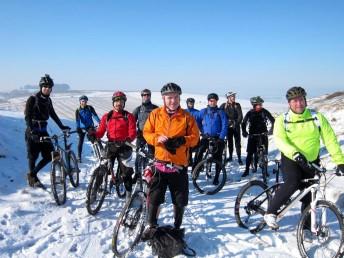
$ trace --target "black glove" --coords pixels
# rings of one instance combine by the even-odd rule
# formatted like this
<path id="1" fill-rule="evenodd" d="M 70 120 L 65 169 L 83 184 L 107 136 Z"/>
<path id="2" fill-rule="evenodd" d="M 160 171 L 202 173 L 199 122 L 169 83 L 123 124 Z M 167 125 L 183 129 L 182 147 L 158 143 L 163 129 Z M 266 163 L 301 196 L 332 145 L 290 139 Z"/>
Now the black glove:
<path id="1" fill-rule="evenodd" d="M 176 148 L 180 147 L 180 146 L 185 144 L 186 142 L 185 137 L 183 136 L 179 137 L 173 138 L 171 140 L 175 147 Z"/>
<path id="2" fill-rule="evenodd" d="M 82 134 L 83 132 L 84 131 L 80 128 L 77 128 L 76 130 L 78 134 Z"/>
<path id="3" fill-rule="evenodd" d="M 245 130 L 244 131 L 243 129 L 242 134 L 245 139 L 248 135 L 247 131 Z"/>
<path id="4" fill-rule="evenodd" d="M 344 164 L 340 164 L 337 166 L 336 175 L 339 176 L 344 176 Z"/>
<path id="5" fill-rule="evenodd" d="M 87 134 L 88 140 L 92 143 L 96 141 L 96 131 L 89 130 Z"/>
<path id="6" fill-rule="evenodd" d="M 62 130 L 70 130 L 72 129 L 68 126 L 63 125 L 59 128 Z"/>
<path id="7" fill-rule="evenodd" d="M 307 170 L 311 169 L 311 168 L 307 160 L 304 155 L 298 152 L 294 154 L 293 157 L 296 162 L 299 166 L 305 170 Z"/>
<path id="8" fill-rule="evenodd" d="M 176 154 L 176 149 L 174 141 L 170 138 L 168 140 L 164 142 L 164 145 L 167 150 L 172 154 Z"/>

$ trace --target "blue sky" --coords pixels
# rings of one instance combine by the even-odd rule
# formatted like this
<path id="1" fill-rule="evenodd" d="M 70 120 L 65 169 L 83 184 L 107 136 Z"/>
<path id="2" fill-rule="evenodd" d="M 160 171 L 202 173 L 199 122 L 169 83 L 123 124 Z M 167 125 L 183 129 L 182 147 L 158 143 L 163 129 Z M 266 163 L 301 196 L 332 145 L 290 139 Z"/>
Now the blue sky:
<path id="1" fill-rule="evenodd" d="M 164 83 L 171 81 L 179 83 L 185 92 L 206 93 L 214 91 L 220 94 L 233 90 L 243 97 L 247 97 L 258 94 L 266 97 L 283 95 L 288 87 L 295 85 L 303 85 L 312 96 L 344 89 L 344 1 L 264 1 L 260 0 L 250 1 L 71 1 L 30 1 L 2 0 L 0 4 L 0 66 L 1 70 L 0 90 L 8 90 L 18 88 L 26 84 L 37 84 L 43 73 L 49 73 L 56 83 L 67 83 L 74 89 L 106 89 L 139 90 L 147 87 L 158 91 Z"/>

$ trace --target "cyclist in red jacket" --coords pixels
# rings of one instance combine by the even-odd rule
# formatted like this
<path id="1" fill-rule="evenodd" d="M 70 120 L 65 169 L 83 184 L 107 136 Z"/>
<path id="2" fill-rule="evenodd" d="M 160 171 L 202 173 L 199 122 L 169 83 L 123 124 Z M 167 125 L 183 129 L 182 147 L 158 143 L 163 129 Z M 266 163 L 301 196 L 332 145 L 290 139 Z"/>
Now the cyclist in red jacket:
<path id="1" fill-rule="evenodd" d="M 124 144 L 127 141 L 132 142 L 136 137 L 136 122 L 134 116 L 124 109 L 126 100 L 127 100 L 126 96 L 122 91 L 117 91 L 112 95 L 113 109 L 107 113 L 104 114 L 101 120 L 98 128 L 96 132 L 90 133 L 99 139 L 103 137 L 106 131 L 109 144 L 104 148 L 108 151 L 107 155 L 111 157 L 112 163 L 117 158 L 121 171 L 121 176 L 123 177 L 125 186 L 127 193 L 127 199 L 130 195 L 132 190 L 132 175 L 134 172 L 132 158 L 132 148 Z"/>

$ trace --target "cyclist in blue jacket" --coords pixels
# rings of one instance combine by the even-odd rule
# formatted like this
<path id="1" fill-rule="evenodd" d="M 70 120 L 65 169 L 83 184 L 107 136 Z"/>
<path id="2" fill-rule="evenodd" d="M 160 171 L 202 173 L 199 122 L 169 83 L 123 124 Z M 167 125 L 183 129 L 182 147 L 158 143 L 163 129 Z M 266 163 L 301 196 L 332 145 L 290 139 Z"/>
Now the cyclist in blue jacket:
<path id="1" fill-rule="evenodd" d="M 78 151 L 78 161 L 81 162 L 82 149 L 85 135 L 86 131 L 91 128 L 94 128 L 94 124 L 93 119 L 99 124 L 100 120 L 95 110 L 91 105 L 87 105 L 88 100 L 88 96 L 82 95 L 79 99 L 80 105 L 76 110 L 75 114 L 76 120 L 76 129 L 79 136 Z"/>
<path id="2" fill-rule="evenodd" d="M 197 123 L 197 117 L 199 113 L 199 110 L 194 108 L 195 100 L 194 98 L 187 98 L 186 102 L 187 106 L 186 112 L 187 110 L 196 120 Z M 196 146 L 189 149 L 189 166 L 193 166 L 194 162 L 192 157 L 192 153 L 197 151 L 199 147 L 199 140 L 198 143 Z M 197 126 L 200 127 L 200 125 Z"/>
<path id="3" fill-rule="evenodd" d="M 200 111 L 197 117 L 197 123 L 200 127 L 202 137 L 201 139 L 199 148 L 196 155 L 194 164 L 193 168 L 201 161 L 204 153 L 208 147 L 209 143 L 209 137 L 214 137 L 218 139 L 217 150 L 213 155 L 216 160 L 222 162 L 222 153 L 225 145 L 224 142 L 228 129 L 228 120 L 226 115 L 224 111 L 217 106 L 217 103 L 219 99 L 218 95 L 215 93 L 210 93 L 207 98 L 208 100 L 208 106 Z M 214 185 L 218 185 L 218 173 L 216 173 L 213 183 Z M 216 172 L 219 172 L 221 168 L 217 166 Z"/>

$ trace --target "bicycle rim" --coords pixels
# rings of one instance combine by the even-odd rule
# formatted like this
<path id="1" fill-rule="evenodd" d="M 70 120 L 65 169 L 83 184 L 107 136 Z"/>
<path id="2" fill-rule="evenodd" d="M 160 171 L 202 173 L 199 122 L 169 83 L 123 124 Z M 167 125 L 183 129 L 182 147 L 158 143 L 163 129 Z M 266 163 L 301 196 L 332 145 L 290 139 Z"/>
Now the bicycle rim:
<path id="1" fill-rule="evenodd" d="M 309 221 L 311 210 L 310 206 L 307 207 L 302 214 L 297 231 L 297 240 L 299 251 L 302 257 L 326 258 L 339 257 L 343 257 L 343 237 L 344 233 L 343 220 L 341 213 L 336 206 L 332 203 L 321 199 L 316 205 L 315 212 L 315 220 L 317 231 L 316 233 L 310 233 L 307 221 Z"/>
<path id="2" fill-rule="evenodd" d="M 239 226 L 250 230 L 251 233 L 256 233 L 262 229 L 265 225 L 263 217 L 267 209 L 270 196 L 269 192 L 263 192 L 267 189 L 267 185 L 262 182 L 258 180 L 254 180 L 249 182 L 242 187 L 236 199 L 235 204 L 235 215 L 236 221 Z"/>
<path id="3" fill-rule="evenodd" d="M 66 186 L 65 173 L 62 165 L 60 161 L 58 160 L 57 160 L 52 163 L 52 168 L 50 177 L 51 181 L 51 187 L 53 196 L 57 204 L 57 205 L 61 205 L 65 203 L 66 201 Z"/>
<path id="4" fill-rule="evenodd" d="M 69 155 L 69 175 L 70 181 L 73 187 L 78 187 L 79 185 L 79 175 L 80 169 L 79 171 L 77 160 L 75 155 L 74 152 L 70 151 L 68 155 Z"/>
<path id="5" fill-rule="evenodd" d="M 212 159 L 205 159 L 198 163 L 193 171 L 193 175 L 192 179 L 194 187 L 201 193 L 204 194 L 211 195 L 215 194 L 220 191 L 223 187 L 226 181 L 227 176 L 225 168 L 222 163 L 216 160 Z M 218 173 L 218 182 L 216 182 L 216 166 L 220 167 L 220 171 Z"/>
<path id="6" fill-rule="evenodd" d="M 91 177 L 90 182 L 88 186 L 87 191 L 86 207 L 89 214 L 94 215 L 99 211 L 104 201 L 107 190 L 107 171 L 104 166 L 100 166 L 95 169 Z"/>
<path id="7" fill-rule="evenodd" d="M 112 241 L 112 249 L 114 253 L 117 257 L 123 257 L 130 252 L 139 241 L 141 237 L 145 225 L 146 215 L 146 202 L 145 197 L 143 192 L 139 191 L 134 194 L 131 198 L 129 202 L 127 202 L 122 211 L 116 223 L 113 234 Z"/>

